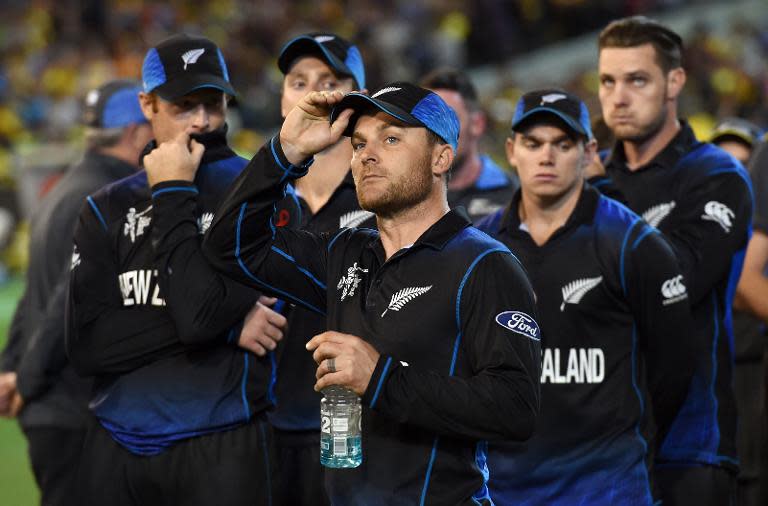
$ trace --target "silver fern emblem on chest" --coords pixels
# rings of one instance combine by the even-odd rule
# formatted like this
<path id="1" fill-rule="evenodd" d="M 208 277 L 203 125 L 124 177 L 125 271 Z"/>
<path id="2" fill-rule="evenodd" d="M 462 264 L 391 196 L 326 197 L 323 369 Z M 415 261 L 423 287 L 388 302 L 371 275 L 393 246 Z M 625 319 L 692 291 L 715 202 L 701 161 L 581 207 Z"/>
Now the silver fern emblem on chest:
<path id="1" fill-rule="evenodd" d="M 562 291 L 563 301 L 560 307 L 560 312 L 564 311 L 566 304 L 578 304 L 587 292 L 599 285 L 603 278 L 602 276 L 597 276 L 599 277 L 575 280 L 562 287 Z"/>
<path id="2" fill-rule="evenodd" d="M 663 203 L 653 206 L 645 211 L 642 215 L 642 218 L 650 225 L 657 228 L 660 223 L 672 212 L 676 205 L 676 201 L 670 201 L 672 202 Z"/>
<path id="3" fill-rule="evenodd" d="M 393 295 L 387 308 L 381 315 L 382 319 L 389 310 L 398 311 L 409 302 L 417 297 L 426 293 L 431 289 L 433 285 L 423 287 L 412 287 L 401 289 Z"/>
<path id="4" fill-rule="evenodd" d="M 339 228 L 353 228 L 357 227 L 365 221 L 375 215 L 373 213 L 368 211 L 362 210 L 348 212 L 342 215 L 339 220 Z"/>
<path id="5" fill-rule="evenodd" d="M 214 214 L 210 212 L 204 212 L 197 220 L 198 229 L 200 234 L 204 234 L 208 229 L 212 223 L 214 216 Z"/>

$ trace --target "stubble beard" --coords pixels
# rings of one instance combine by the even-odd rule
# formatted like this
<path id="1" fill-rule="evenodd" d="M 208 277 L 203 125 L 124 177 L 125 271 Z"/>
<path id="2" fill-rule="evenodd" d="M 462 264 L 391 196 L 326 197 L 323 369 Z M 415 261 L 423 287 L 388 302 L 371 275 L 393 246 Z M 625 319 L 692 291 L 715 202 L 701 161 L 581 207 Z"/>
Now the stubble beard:
<path id="1" fill-rule="evenodd" d="M 653 121 L 646 125 L 641 125 L 633 132 L 629 132 L 622 134 L 622 132 L 615 130 L 613 132 L 616 140 L 624 142 L 630 142 L 634 144 L 642 144 L 652 138 L 661 130 L 665 123 L 668 109 L 666 92 L 662 98 L 662 104 L 659 113 Z"/>
<path id="2" fill-rule="evenodd" d="M 361 208 L 374 213 L 378 216 L 388 218 L 396 215 L 424 201 L 430 194 L 432 185 L 431 154 L 427 153 L 405 176 L 396 181 L 390 182 L 384 192 L 378 197 L 369 198 L 358 188 L 357 195 Z"/>

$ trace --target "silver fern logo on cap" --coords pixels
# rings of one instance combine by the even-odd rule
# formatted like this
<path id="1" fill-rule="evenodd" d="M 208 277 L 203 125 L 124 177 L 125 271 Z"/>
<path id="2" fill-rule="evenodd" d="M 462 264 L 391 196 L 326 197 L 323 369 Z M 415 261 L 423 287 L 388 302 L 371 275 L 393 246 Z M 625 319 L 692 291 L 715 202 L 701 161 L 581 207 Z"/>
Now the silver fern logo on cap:
<path id="1" fill-rule="evenodd" d="M 186 70 L 188 65 L 195 64 L 198 60 L 205 52 L 205 48 L 200 48 L 198 49 L 194 49 L 186 52 L 182 55 L 182 59 L 184 63 L 183 69 Z"/>

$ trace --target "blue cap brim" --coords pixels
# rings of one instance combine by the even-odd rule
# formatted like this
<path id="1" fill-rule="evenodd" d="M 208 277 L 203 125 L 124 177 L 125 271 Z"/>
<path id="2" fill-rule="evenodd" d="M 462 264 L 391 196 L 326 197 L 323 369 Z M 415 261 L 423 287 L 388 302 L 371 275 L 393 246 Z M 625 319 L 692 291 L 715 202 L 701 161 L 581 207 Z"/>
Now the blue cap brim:
<path id="1" fill-rule="evenodd" d="M 549 107 L 541 106 L 542 107 L 537 107 L 523 114 L 513 122 L 511 126 L 512 130 L 516 130 L 523 123 L 531 117 L 542 114 L 548 114 L 557 116 L 560 119 L 573 131 L 588 138 L 592 137 L 591 129 L 586 132 L 584 128 L 580 123 L 568 115 L 558 110 Z"/>
<path id="2" fill-rule="evenodd" d="M 420 120 L 400 108 L 388 103 L 382 102 L 361 93 L 352 93 L 347 94 L 347 95 L 332 109 L 329 122 L 333 123 L 344 110 L 351 108 L 354 112 L 343 135 L 347 136 L 351 136 L 358 118 L 364 112 L 372 107 L 377 109 L 391 116 L 408 125 L 427 128 Z"/>

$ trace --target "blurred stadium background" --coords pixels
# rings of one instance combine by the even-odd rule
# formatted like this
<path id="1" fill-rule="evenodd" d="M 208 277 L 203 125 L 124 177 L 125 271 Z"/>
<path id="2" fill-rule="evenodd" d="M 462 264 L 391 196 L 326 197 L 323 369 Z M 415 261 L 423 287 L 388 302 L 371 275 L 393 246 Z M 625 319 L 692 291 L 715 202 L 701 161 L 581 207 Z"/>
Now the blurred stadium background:
<path id="1" fill-rule="evenodd" d="M 643 13 L 668 23 L 686 38 L 685 64 L 689 77 L 681 107 L 700 137 L 706 137 L 718 118 L 737 116 L 768 126 L 768 0 L 718 2 L 703 0 L 298 0 L 231 0 L 154 2 L 137 0 L 0 0 L 0 259 L 0 346 L 5 341 L 8 322 L 23 287 L 22 277 L 26 264 L 26 223 L 37 202 L 54 183 L 63 169 L 82 154 L 82 128 L 78 126 L 82 96 L 90 89 L 112 78 L 138 78 L 145 50 L 169 35 L 181 31 L 206 35 L 222 46 L 238 96 L 229 120 L 233 146 L 247 157 L 279 126 L 279 94 L 281 77 L 274 60 L 284 42 L 302 32 L 331 30 L 356 42 L 364 55 L 370 88 L 392 80 L 414 80 L 435 67 L 447 65 L 470 70 L 492 125 L 484 147 L 505 167 L 502 150 L 515 100 L 530 87 L 556 85 L 577 93 L 587 100 L 594 117 L 597 113 L 596 32 L 613 18 Z M 0 420 L 0 505 L 27 506 L 38 501 L 19 427 L 14 421 Z"/>

